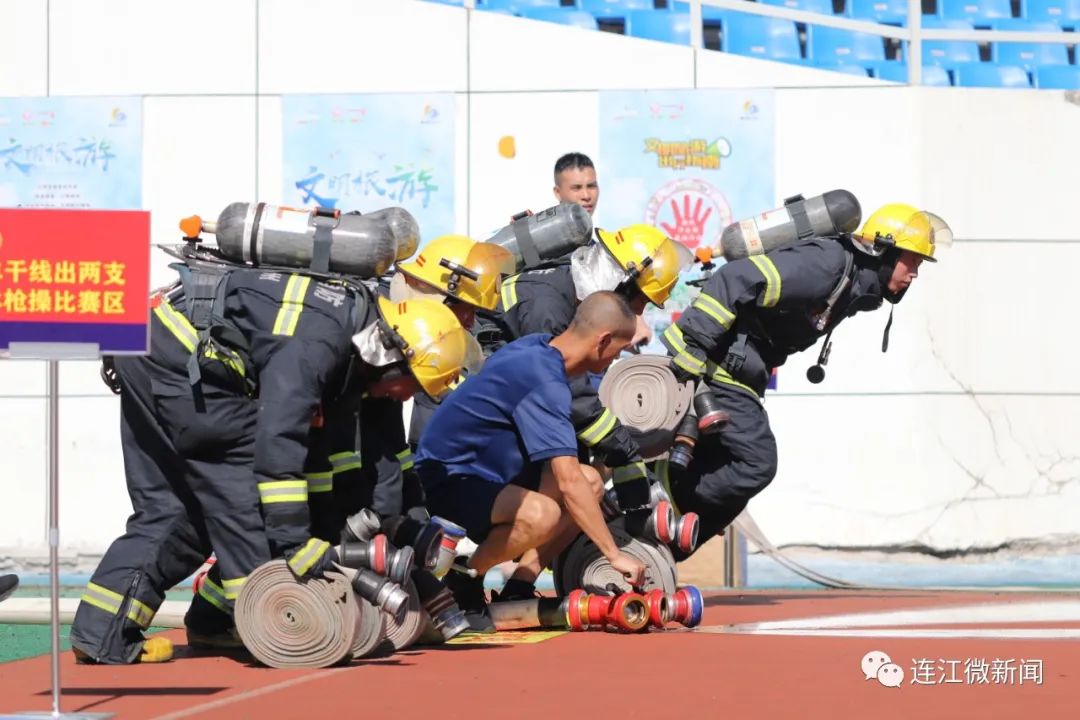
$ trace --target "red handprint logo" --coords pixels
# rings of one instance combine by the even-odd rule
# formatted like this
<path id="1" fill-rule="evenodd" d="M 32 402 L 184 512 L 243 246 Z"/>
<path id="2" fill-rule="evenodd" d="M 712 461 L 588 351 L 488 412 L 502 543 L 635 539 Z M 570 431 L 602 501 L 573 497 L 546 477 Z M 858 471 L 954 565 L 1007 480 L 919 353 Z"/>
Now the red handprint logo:
<path id="1" fill-rule="evenodd" d="M 681 212 L 677 200 L 671 199 L 670 205 L 674 215 L 674 226 L 667 223 L 661 223 L 661 226 L 670 237 L 689 248 L 695 248 L 701 243 L 705 230 L 705 226 L 712 212 L 712 207 L 703 208 L 704 198 L 698 197 L 691 212 L 691 197 L 690 193 L 684 193 Z"/>

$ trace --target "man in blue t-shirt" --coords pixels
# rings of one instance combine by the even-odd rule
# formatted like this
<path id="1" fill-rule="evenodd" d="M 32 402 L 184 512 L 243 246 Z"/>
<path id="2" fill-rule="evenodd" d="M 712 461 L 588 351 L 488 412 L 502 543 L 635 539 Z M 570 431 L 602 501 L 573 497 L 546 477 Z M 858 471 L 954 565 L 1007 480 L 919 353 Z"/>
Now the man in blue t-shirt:
<path id="1" fill-rule="evenodd" d="M 622 296 L 603 290 L 590 295 L 579 305 L 568 329 L 560 335 L 540 334 L 526 335 L 495 352 L 477 375 L 468 378 L 440 405 L 420 439 L 415 463 L 426 493 L 429 512 L 463 526 L 478 547 L 467 564 L 475 573 L 470 592 L 454 592 L 462 608 L 474 615 L 484 609 L 482 578 L 492 566 L 521 557 L 515 576 L 527 586 L 581 531 L 586 534 L 614 567 L 636 585 L 644 581 L 644 566 L 617 547 L 598 504 L 604 488 L 596 470 L 579 462 L 575 432 L 571 420 L 570 378 L 587 372 L 602 373 L 631 342 L 636 331 L 635 314 Z M 452 571 L 447 584 L 462 586 L 463 580 Z"/>

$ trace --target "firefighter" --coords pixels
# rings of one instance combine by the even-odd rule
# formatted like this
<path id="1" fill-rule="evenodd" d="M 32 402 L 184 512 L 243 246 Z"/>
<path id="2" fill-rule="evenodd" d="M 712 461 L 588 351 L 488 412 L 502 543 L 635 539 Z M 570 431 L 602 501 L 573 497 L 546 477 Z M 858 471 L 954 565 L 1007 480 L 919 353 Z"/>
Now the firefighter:
<path id="1" fill-rule="evenodd" d="M 905 204 L 887 204 L 876 211 L 857 233 L 832 237 L 811 237 L 766 253 L 726 263 L 705 282 L 699 295 L 661 338 L 671 358 L 671 368 L 680 381 L 704 381 L 716 406 L 729 418 L 698 439 L 693 458 L 685 469 L 663 460 L 657 462 L 657 476 L 680 512 L 695 511 L 700 517 L 699 547 L 730 524 L 753 498 L 771 482 L 777 470 L 777 448 L 762 401 L 769 376 L 793 354 L 811 347 L 847 317 L 879 308 L 885 300 L 893 306 L 903 298 L 924 262 L 935 262 L 935 246 L 951 242 L 951 229 L 936 216 Z M 892 310 L 881 348 L 886 350 Z M 827 357 L 824 349 L 817 371 Z"/>
<path id="2" fill-rule="evenodd" d="M 364 507 L 372 508 L 382 519 L 406 513 L 421 522 L 427 519 L 422 488 L 413 468 L 412 450 L 407 440 L 402 417 L 402 402 L 391 398 L 364 398 L 359 430 L 364 442 L 358 443 L 347 433 L 339 433 L 332 446 L 330 464 L 312 469 L 328 481 L 332 477 L 334 505 L 328 514 L 318 513 L 330 523 L 323 536 L 330 537 L 339 531 L 345 516 Z M 427 298 L 443 302 L 453 311 L 465 329 L 472 329 L 477 310 L 492 310 L 497 306 L 500 277 L 513 270 L 513 256 L 502 247 L 488 243 L 479 243 L 461 235 L 444 235 L 431 240 L 410 262 L 398 263 L 393 274 L 380 279 L 379 292 L 393 301 L 415 298 Z M 413 422 L 417 423 L 434 411 L 436 402 L 424 393 L 413 396 Z M 351 468 L 359 471 L 355 478 L 348 473 Z"/>
<path id="3" fill-rule="evenodd" d="M 217 558 L 185 617 L 189 644 L 198 647 L 240 647 L 231 616 L 232 605 L 250 571 L 274 557 L 284 557 L 296 576 L 319 576 L 336 558 L 330 543 L 312 536 L 308 506 L 313 479 L 303 473 L 312 447 L 312 430 L 335 418 L 348 417 L 362 394 L 404 400 L 419 389 L 435 398 L 447 392 L 462 370 L 479 361 L 479 348 L 449 309 L 425 298 L 392 304 L 360 283 L 330 281 L 301 273 L 191 264 L 180 266 L 181 283 L 152 299 L 151 352 L 148 356 L 106 358 L 104 375 L 121 399 L 121 434 L 128 487 L 134 510 L 124 535 L 112 544 L 93 575 L 78 608 L 71 633 L 72 647 L 79 662 L 117 664 L 166 661 L 173 653 L 167 637 L 143 637 L 167 591 L 195 571 L 213 550 Z"/>

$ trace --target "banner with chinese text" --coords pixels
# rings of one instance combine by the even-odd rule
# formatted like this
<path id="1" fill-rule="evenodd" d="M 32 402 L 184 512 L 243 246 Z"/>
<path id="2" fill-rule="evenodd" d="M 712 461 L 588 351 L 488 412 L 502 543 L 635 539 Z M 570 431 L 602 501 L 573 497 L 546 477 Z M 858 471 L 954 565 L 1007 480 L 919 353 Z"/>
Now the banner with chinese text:
<path id="1" fill-rule="evenodd" d="M 420 228 L 421 246 L 433 237 L 454 232 L 455 100 L 453 93 L 423 94 L 303 95 L 283 96 L 283 203 L 296 207 L 325 206 L 347 211 L 369 212 L 398 205 L 413 214 Z"/>
<path id="2" fill-rule="evenodd" d="M 141 98 L 132 97 L 0 98 L 0 207 L 99 209 L 138 209 L 142 207 L 142 139 Z"/>
<path id="3" fill-rule="evenodd" d="M 653 224 L 694 251 L 702 245 L 718 248 L 722 230 L 730 223 L 774 207 L 774 104 L 772 90 L 701 90 L 677 91 L 607 91 L 599 93 L 599 153 L 597 168 L 603 190 L 604 217 L 613 229 L 635 223 Z M 682 311 L 698 290 L 684 282 L 700 274 L 695 269 L 683 277 L 663 311 L 651 306 L 645 315 L 655 334 L 646 352 L 664 353 L 658 336 Z"/>
<path id="4" fill-rule="evenodd" d="M 0 350 L 15 342 L 50 343 L 95 343 L 102 354 L 141 354 L 148 350 L 150 234 L 150 214 L 142 211 L 104 211 L 0 208 Z"/>

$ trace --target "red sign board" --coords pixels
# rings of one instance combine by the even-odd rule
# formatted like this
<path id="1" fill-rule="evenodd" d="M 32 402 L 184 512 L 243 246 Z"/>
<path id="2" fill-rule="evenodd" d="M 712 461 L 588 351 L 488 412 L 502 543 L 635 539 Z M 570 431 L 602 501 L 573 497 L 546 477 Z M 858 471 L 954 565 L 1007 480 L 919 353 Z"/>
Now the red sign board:
<path id="1" fill-rule="evenodd" d="M 98 344 L 101 354 L 140 354 L 148 351 L 150 235 L 150 214 L 144 211 L 57 210 L 47 209 L 0 209 L 0 350 L 13 342 Z"/>

